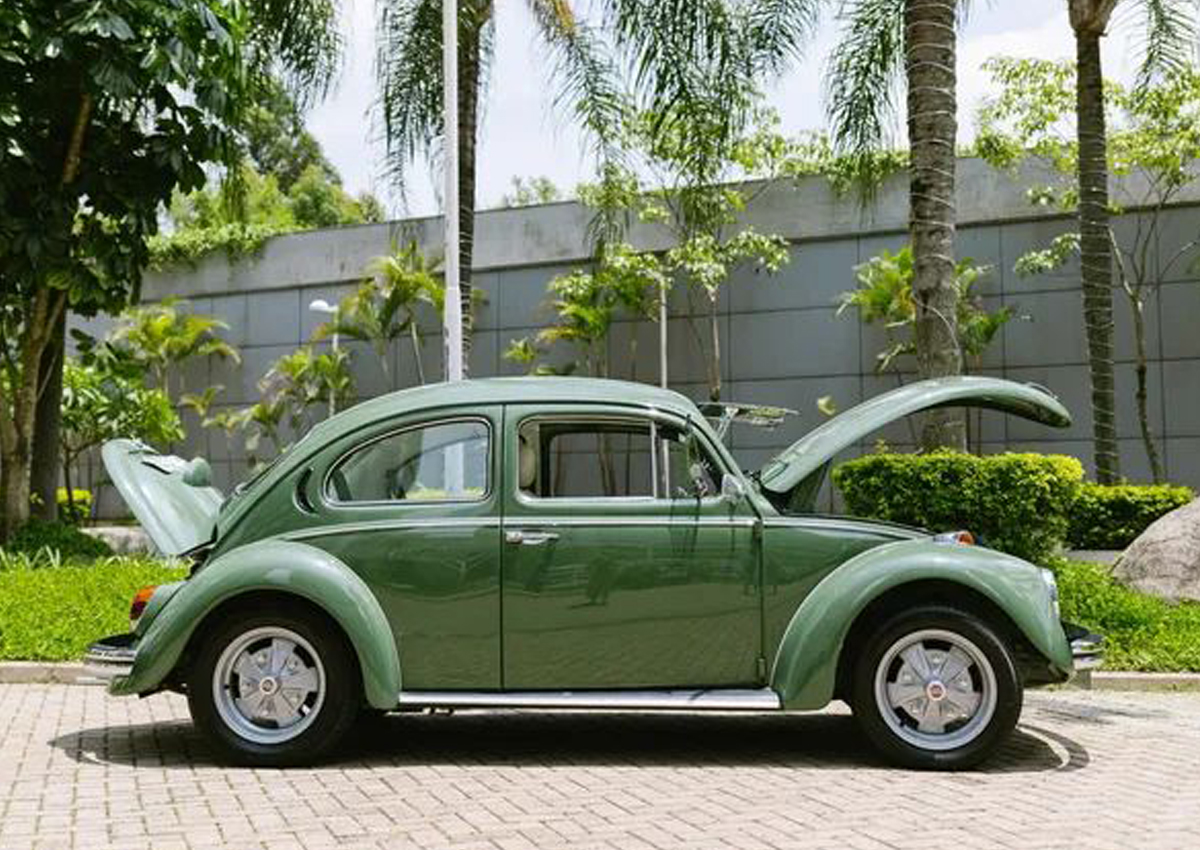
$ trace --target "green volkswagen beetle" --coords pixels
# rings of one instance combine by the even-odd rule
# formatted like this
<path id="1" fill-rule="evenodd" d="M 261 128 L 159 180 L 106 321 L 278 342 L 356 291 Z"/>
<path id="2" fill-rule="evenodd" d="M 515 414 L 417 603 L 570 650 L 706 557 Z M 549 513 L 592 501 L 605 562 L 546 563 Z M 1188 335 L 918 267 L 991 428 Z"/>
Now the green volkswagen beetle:
<path id="1" fill-rule="evenodd" d="M 1099 659 L 1100 639 L 1060 623 L 1053 574 L 1012 557 L 972 544 L 968 533 L 943 534 L 814 512 L 816 497 L 833 456 L 893 419 L 942 405 L 983 406 L 1060 427 L 1070 423 L 1068 412 L 1044 389 L 984 377 L 918 382 L 874 398 L 822 424 L 755 473 L 740 471 L 718 433 L 732 420 L 764 413 L 729 404 L 715 423 L 682 395 L 647 385 L 588 379 L 519 378 L 479 380 L 409 389 L 365 402 L 319 424 L 264 471 L 225 496 L 211 486 L 206 462 L 159 455 L 141 444 L 120 439 L 103 447 L 104 461 L 120 493 L 162 551 L 192 560 L 188 580 L 141 591 L 133 602 L 131 633 L 99 641 L 88 652 L 89 669 L 118 695 L 184 691 L 196 724 L 230 760 L 263 766 L 309 762 L 330 753 L 365 712 L 458 708 L 804 711 L 841 699 L 850 704 L 868 738 L 898 764 L 955 769 L 977 763 L 1005 739 L 1019 718 L 1024 686 L 1062 681 Z"/>

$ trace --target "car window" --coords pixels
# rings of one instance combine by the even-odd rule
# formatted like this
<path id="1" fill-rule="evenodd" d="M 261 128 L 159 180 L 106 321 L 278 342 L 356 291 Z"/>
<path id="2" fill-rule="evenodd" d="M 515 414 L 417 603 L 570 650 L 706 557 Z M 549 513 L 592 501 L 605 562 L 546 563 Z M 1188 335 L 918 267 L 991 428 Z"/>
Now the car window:
<path id="1" fill-rule="evenodd" d="M 658 425 L 647 420 L 565 418 L 555 419 L 542 417 L 523 421 L 518 432 L 518 488 L 529 498 L 692 498 L 715 495 L 720 477 L 719 467 L 697 440 L 688 438 L 682 429 Z"/>
<path id="2" fill-rule="evenodd" d="M 371 441 L 350 453 L 334 467 L 327 479 L 326 492 L 330 499 L 343 503 L 366 502 L 466 500 L 482 500 L 488 489 L 489 430 L 486 423 L 478 421 L 454 421 L 435 424 L 399 431 Z"/>

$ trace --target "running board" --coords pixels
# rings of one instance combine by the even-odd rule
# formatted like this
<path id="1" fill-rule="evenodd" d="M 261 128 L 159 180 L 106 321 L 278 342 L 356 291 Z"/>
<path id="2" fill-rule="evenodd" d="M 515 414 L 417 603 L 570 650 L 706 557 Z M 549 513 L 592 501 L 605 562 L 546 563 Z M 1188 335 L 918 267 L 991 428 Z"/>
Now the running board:
<path id="1" fill-rule="evenodd" d="M 667 710 L 764 711 L 781 709 L 779 695 L 769 688 L 753 689 L 542 691 L 485 692 L 481 691 L 402 691 L 399 696 L 400 707 L 441 708 L 591 709 L 610 710 Z"/>

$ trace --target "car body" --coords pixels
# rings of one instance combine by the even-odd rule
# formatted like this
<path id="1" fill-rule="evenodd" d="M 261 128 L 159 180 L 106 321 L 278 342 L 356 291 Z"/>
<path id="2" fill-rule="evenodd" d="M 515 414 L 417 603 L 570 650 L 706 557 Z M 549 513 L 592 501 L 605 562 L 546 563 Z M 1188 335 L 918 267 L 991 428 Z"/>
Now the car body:
<path id="1" fill-rule="evenodd" d="M 408 389 L 364 402 L 315 426 L 273 464 L 226 497 L 210 485 L 207 463 L 163 456 L 132 440 L 106 444 L 104 462 L 123 497 L 163 552 L 193 559 L 189 579 L 140 593 L 131 632 L 101 641 L 88 653 L 91 669 L 116 695 L 186 691 L 195 720 L 231 758 L 260 765 L 308 761 L 331 749 L 363 711 L 482 707 L 812 711 L 839 697 L 850 702 L 872 739 L 901 764 L 962 767 L 985 757 L 1015 724 L 1024 685 L 1062 681 L 1099 657 L 1099 640 L 1059 623 L 1055 585 L 1049 571 L 950 535 L 813 511 L 831 458 L 895 418 L 939 406 L 980 405 L 1061 427 L 1070 415 L 1047 390 L 996 379 L 967 377 L 913 383 L 865 402 L 817 427 L 754 474 L 743 473 L 697 405 L 677 393 L 641 384 L 589 379 L 540 377 L 478 380 Z"/>

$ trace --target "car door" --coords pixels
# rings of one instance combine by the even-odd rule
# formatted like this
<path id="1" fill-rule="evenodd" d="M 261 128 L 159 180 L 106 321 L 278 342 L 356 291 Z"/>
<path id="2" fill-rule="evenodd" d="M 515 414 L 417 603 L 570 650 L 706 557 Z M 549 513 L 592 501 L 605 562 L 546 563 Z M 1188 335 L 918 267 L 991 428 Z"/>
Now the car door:
<path id="1" fill-rule="evenodd" d="M 505 458 L 502 563 L 503 682 L 506 690 L 744 686 L 761 681 L 760 570 L 756 517 L 749 501 L 720 498 L 721 457 L 703 435 L 690 432 L 686 422 L 627 408 L 508 405 L 505 414 Z M 702 488 L 693 489 L 690 472 L 705 480 Z"/>
<path id="2" fill-rule="evenodd" d="M 404 690 L 475 690 L 500 688 L 499 531 L 499 458 L 500 406 L 461 411 L 431 413 L 387 423 L 344 439 L 327 450 L 305 489 L 311 509 L 319 515 L 319 525 L 302 533 L 303 541 L 330 552 L 362 577 L 377 597 L 392 626 L 400 657 Z"/>

